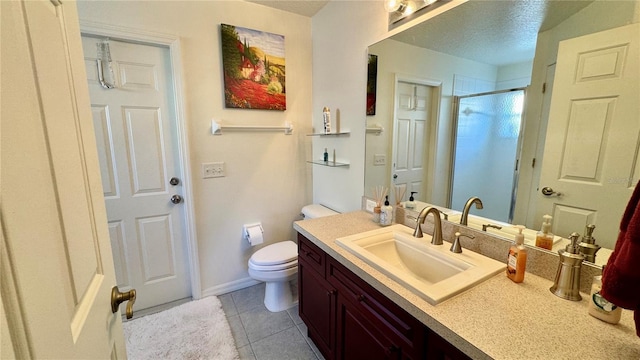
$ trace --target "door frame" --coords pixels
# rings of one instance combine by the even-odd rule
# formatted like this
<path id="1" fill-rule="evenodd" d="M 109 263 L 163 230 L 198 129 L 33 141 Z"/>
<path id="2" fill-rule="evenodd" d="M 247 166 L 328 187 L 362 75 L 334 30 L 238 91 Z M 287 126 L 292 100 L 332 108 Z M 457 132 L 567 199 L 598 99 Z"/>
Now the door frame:
<path id="1" fill-rule="evenodd" d="M 186 119 L 184 110 L 183 73 L 181 58 L 181 45 L 180 38 L 174 35 L 158 33 L 142 30 L 89 21 L 80 20 L 80 29 L 81 35 L 107 37 L 111 39 L 169 48 L 170 68 L 174 91 L 173 97 L 176 117 L 174 121 L 177 129 L 178 149 L 178 160 L 180 164 L 180 177 L 183 183 L 184 213 L 184 234 L 187 247 L 188 267 L 190 277 L 192 298 L 196 300 L 202 298 L 202 293 L 200 277 L 199 256 L 196 231 L 192 186 L 191 168 L 189 156 L 189 140 L 187 134 Z"/>
<path id="2" fill-rule="evenodd" d="M 432 108 L 429 112 L 429 123 L 427 123 L 429 134 L 428 144 L 426 150 L 427 152 L 425 174 L 425 200 L 432 200 L 435 182 L 435 178 L 436 160 L 435 153 L 438 147 L 438 143 L 439 139 L 438 132 L 440 120 L 440 109 L 442 97 L 442 81 L 417 77 L 406 74 L 394 73 L 393 110 L 393 117 L 391 127 L 391 162 L 389 171 L 386 180 L 393 184 L 394 160 L 394 155 L 397 151 L 397 144 L 395 135 L 398 112 L 398 103 L 399 83 L 403 82 L 427 86 L 432 88 Z"/>

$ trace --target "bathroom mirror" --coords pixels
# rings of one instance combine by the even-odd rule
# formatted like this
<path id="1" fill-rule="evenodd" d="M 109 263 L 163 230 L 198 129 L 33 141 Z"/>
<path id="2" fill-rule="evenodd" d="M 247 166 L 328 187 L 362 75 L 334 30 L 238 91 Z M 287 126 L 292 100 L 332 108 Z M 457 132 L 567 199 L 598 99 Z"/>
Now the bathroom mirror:
<path id="1" fill-rule="evenodd" d="M 404 159 L 409 169 L 412 162 L 420 161 L 423 171 L 419 180 L 412 180 L 420 190 L 416 200 L 450 208 L 450 188 L 453 176 L 452 167 L 454 132 L 454 94 L 463 95 L 529 85 L 525 101 L 524 131 L 526 135 L 520 145 L 519 163 L 504 166 L 518 166 L 518 180 L 515 184 L 514 223 L 525 224 L 529 229 L 539 230 L 541 218 L 538 204 L 542 201 L 552 202 L 555 195 L 547 196 L 541 194 L 540 171 L 547 159 L 543 158 L 547 132 L 546 128 L 553 80 L 560 74 L 554 73 L 559 41 L 616 28 L 633 23 L 640 15 L 639 1 L 536 1 L 470 1 L 369 47 L 369 53 L 378 56 L 378 79 L 376 115 L 367 117 L 365 164 L 365 196 L 371 197 L 370 189 L 377 185 L 391 186 L 397 178 L 395 163 L 398 137 L 404 138 L 410 147 L 405 147 Z M 430 120 L 422 124 L 407 122 L 403 133 L 398 133 L 394 115 L 403 107 L 414 110 L 430 104 L 424 115 Z M 591 215 L 577 212 L 575 218 L 565 214 L 554 219 L 554 228 L 583 232 L 585 219 Z M 594 236 L 602 247 L 613 248 L 618 232 L 604 234 L 597 226 Z M 614 213 L 616 229 L 627 201 L 619 201 L 602 209 Z M 629 193 L 638 179 L 638 170 L 630 178 L 602 180 L 626 182 Z M 601 204 L 589 204 L 595 215 Z M 484 216 L 482 210 L 473 209 L 471 213 Z M 401 86 L 412 83 L 404 93 Z M 428 91 L 423 91 L 420 86 L 426 86 Z M 563 237 L 569 235 L 556 231 Z M 381 133 L 374 129 L 382 127 Z"/>

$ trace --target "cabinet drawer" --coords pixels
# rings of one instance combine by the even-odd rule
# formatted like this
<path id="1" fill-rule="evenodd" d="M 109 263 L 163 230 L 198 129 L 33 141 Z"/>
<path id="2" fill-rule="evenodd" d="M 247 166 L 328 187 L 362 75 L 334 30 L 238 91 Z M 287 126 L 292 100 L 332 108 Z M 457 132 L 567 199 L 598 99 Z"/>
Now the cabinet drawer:
<path id="1" fill-rule="evenodd" d="M 402 341 L 407 345 L 419 348 L 424 340 L 423 337 L 422 325 L 416 319 L 375 289 L 366 283 L 332 258 L 329 258 L 327 279 L 331 284 L 337 288 L 339 293 L 341 294 L 364 314 L 368 314 L 372 322 L 382 325 L 389 329 Z"/>
<path id="2" fill-rule="evenodd" d="M 298 233 L 298 257 L 299 261 L 304 261 L 310 269 L 313 269 L 323 277 L 325 276 L 326 253 L 302 235 Z"/>

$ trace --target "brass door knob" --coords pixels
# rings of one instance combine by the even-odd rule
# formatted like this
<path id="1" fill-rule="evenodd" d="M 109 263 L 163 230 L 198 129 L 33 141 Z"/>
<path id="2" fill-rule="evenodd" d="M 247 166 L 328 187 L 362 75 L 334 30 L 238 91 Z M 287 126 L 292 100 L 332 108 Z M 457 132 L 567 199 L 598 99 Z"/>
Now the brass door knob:
<path id="1" fill-rule="evenodd" d="M 113 286 L 111 294 L 111 305 L 112 313 L 116 313 L 118 310 L 120 304 L 125 301 L 128 301 L 126 307 L 126 318 L 131 319 L 133 315 L 133 305 L 136 299 L 136 290 L 134 289 L 124 293 L 120 292 L 117 286 Z"/>

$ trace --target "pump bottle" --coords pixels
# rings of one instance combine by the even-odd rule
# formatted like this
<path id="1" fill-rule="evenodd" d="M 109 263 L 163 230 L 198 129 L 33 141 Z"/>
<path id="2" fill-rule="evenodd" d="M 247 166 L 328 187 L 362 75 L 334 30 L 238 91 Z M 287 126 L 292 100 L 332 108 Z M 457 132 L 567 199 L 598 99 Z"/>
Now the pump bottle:
<path id="1" fill-rule="evenodd" d="M 380 225 L 385 226 L 391 225 L 392 224 L 393 214 L 393 208 L 390 204 L 388 200 L 388 196 L 386 196 L 385 199 L 384 205 L 381 209 L 380 218 Z"/>
<path id="2" fill-rule="evenodd" d="M 508 257 L 506 275 L 507 273 L 508 278 L 517 283 L 523 282 L 525 273 L 527 256 L 527 251 L 524 245 L 524 236 L 522 233 L 525 227 L 521 225 L 514 226 L 518 229 L 519 233 L 515 235 L 515 243 L 510 247 Z"/>
<path id="3" fill-rule="evenodd" d="M 324 107 L 323 110 L 323 121 L 324 133 L 327 134 L 331 133 L 331 119 L 330 110 L 328 107 Z"/>
<path id="4" fill-rule="evenodd" d="M 543 215 L 543 221 L 541 230 L 537 233 L 536 237 L 536 241 L 535 245 L 548 250 L 552 250 L 554 235 L 550 232 L 551 227 L 551 223 L 552 217 L 549 215 Z"/>
<path id="5" fill-rule="evenodd" d="M 415 203 L 413 195 L 417 193 L 418 192 L 411 192 L 410 194 L 409 201 L 405 203 L 405 207 L 408 209 L 414 209 L 415 207 Z"/>

